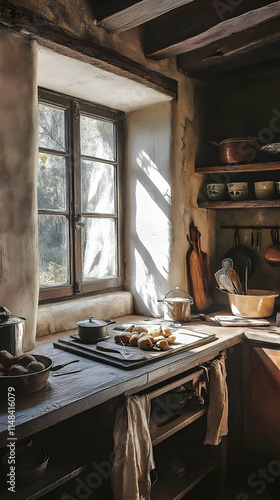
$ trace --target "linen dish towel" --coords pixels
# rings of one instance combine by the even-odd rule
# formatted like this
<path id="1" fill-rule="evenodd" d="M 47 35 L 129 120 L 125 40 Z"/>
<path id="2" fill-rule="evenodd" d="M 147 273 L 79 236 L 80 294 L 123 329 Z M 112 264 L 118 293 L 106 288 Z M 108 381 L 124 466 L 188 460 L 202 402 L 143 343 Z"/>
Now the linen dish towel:
<path id="1" fill-rule="evenodd" d="M 209 401 L 209 407 L 207 415 L 207 430 L 204 444 L 217 445 L 221 442 L 221 437 L 228 434 L 228 392 L 226 380 L 226 376 L 227 376 L 224 358 L 212 360 L 210 367 L 210 378 Z"/>
<path id="2" fill-rule="evenodd" d="M 152 446 L 149 429 L 150 407 L 150 401 L 146 395 L 142 396 L 132 396 L 126 399 L 126 404 L 118 408 L 113 432 L 115 457 L 113 465 L 111 480 L 114 500 L 149 500 L 151 491 L 150 471 L 155 468 Z"/>

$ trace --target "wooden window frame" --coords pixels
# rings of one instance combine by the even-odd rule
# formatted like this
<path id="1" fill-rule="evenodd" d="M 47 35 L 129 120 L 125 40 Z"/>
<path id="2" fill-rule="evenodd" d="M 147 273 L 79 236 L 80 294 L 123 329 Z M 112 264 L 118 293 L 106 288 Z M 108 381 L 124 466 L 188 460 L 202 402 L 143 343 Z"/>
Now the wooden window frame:
<path id="1" fill-rule="evenodd" d="M 45 89 L 39 87 L 38 94 L 38 102 L 56 106 L 65 109 L 65 119 L 67 152 L 63 153 L 53 150 L 39 147 L 39 152 L 63 155 L 66 159 L 67 173 L 68 195 L 67 199 L 69 219 L 69 233 L 70 285 L 64 285 L 44 288 L 40 286 L 39 293 L 40 302 L 73 298 L 77 296 L 101 293 L 122 289 L 124 277 L 124 263 L 123 198 L 123 178 L 124 174 L 123 163 L 124 128 L 124 113 L 70 96 Z M 107 279 L 82 283 L 82 254 L 81 231 L 75 229 L 76 216 L 81 212 L 81 179 L 80 175 L 81 169 L 80 138 L 79 126 L 80 122 L 80 113 L 97 118 L 111 121 L 115 124 L 116 138 L 116 158 L 114 162 L 96 158 L 91 159 L 116 165 L 116 185 L 117 209 L 114 217 L 117 221 L 117 256 L 118 276 Z M 38 210 L 38 214 L 49 213 L 45 210 Z M 97 219 L 102 214 L 96 214 Z"/>

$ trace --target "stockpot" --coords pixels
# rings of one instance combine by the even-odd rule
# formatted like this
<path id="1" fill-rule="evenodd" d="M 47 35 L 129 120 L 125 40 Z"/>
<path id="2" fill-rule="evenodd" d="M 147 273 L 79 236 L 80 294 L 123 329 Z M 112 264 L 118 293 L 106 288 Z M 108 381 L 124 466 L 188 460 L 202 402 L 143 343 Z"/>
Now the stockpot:
<path id="1" fill-rule="evenodd" d="M 23 337 L 25 329 L 25 323 L 26 319 L 22 317 L 12 316 L 11 312 L 4 306 L 0 306 L 0 350 L 5 350 L 14 356 L 20 356 L 23 352 Z"/>
<path id="2" fill-rule="evenodd" d="M 161 302 L 165 305 L 163 306 L 164 312 L 164 319 L 171 321 L 190 321 L 191 317 L 191 306 L 193 303 L 193 299 L 187 291 L 181 289 L 177 286 L 168 292 L 163 299 L 159 299 L 158 302 Z M 187 295 L 187 297 L 176 296 L 174 297 L 168 297 L 169 294 L 174 291 L 178 291 L 183 293 Z"/>

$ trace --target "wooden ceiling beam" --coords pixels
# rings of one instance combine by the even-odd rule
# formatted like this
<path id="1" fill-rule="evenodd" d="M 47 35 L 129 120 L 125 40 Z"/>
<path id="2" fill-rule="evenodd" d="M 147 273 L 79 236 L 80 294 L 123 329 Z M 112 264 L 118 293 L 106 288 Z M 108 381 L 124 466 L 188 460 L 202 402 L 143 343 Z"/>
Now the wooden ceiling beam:
<path id="1" fill-rule="evenodd" d="M 280 2 L 275 0 L 271 1 L 265 0 L 245 0 L 237 3 L 236 7 L 230 7 L 226 4 L 222 2 L 209 2 L 209 0 L 197 0 L 193 3 L 185 6 L 180 9 L 151 22 L 147 23 L 144 30 L 143 42 L 145 55 L 150 58 L 158 60 L 190 52 L 206 46 L 216 41 L 224 39 L 232 35 L 238 35 L 255 25 L 256 27 L 269 20 L 278 17 L 280 13 Z M 223 11 L 221 6 L 225 6 Z"/>
<path id="2" fill-rule="evenodd" d="M 104 0 L 101 2 L 97 2 L 94 0 L 88 0 L 90 3 L 92 11 L 99 25 L 104 28 L 107 32 L 111 33 L 124 31 L 135 27 L 147 22 L 179 7 L 193 2 L 195 0 L 143 0 L 139 1 L 127 0 Z"/>
<path id="3" fill-rule="evenodd" d="M 280 12 L 279 16 L 268 20 L 259 25 L 255 25 L 243 32 L 233 34 L 227 37 L 211 43 L 206 46 L 202 46 L 191 52 L 180 55 L 177 59 L 178 68 L 183 72 L 187 74 L 191 74 L 212 68 L 212 70 L 219 71 L 224 70 L 228 67 L 242 67 L 246 58 L 248 63 L 248 58 L 250 58 L 252 63 L 265 58 L 269 60 L 279 56 L 278 52 L 279 48 L 280 33 L 279 29 L 280 21 Z"/>

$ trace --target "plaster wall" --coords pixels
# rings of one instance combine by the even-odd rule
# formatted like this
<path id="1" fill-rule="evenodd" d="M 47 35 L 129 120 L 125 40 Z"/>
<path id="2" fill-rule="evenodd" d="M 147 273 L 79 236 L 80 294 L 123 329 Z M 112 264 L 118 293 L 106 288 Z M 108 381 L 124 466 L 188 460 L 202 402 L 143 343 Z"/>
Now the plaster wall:
<path id="1" fill-rule="evenodd" d="M 150 68 L 154 69 L 178 80 L 178 100 L 147 107 L 127 114 L 127 162 L 126 167 L 127 187 L 125 240 L 127 272 L 125 286 L 134 294 L 134 307 L 136 312 L 158 316 L 162 313 L 157 300 L 176 285 L 189 290 L 186 268 L 186 253 L 189 247 L 186 237 L 191 221 L 197 224 L 202 236 L 202 249 L 212 257 L 215 249 L 215 214 L 197 209 L 196 202 L 202 178 L 194 173 L 195 153 L 197 145 L 197 108 L 194 96 L 195 82 L 177 72 L 175 60 L 159 62 L 146 60 L 142 52 L 138 30 L 110 37 L 92 22 L 92 16 L 83 18 L 84 13 L 82 8 L 75 21 L 73 14 L 80 2 L 68 2 L 68 17 L 58 16 L 54 19 L 58 25 L 79 35 L 87 33 L 100 43 L 119 51 Z M 5 226 L 7 244 L 3 245 L 3 269 L 6 274 L 2 282 L 3 303 L 12 309 L 12 313 L 28 317 L 26 348 L 31 348 L 30 340 L 34 339 L 37 313 L 38 285 L 36 185 L 36 129 L 35 110 L 37 106 L 36 77 L 36 64 L 33 45 L 25 36 L 2 30 L 3 42 L 1 50 L 5 53 L 7 70 L 5 79 L 1 84 L 4 93 L 11 92 L 9 105 L 1 103 L 1 112 L 9 126 L 10 137 L 16 138 L 5 151 L 5 158 L 10 169 L 10 189 L 1 200 L 3 219 L 12 220 L 12 224 Z M 39 314 L 38 333 L 42 334 L 42 317 L 46 324 L 46 333 L 50 332 L 49 324 L 54 332 L 61 328 L 60 307 L 54 307 L 47 309 L 53 318 L 57 314 L 57 322 L 44 316 L 46 310 Z M 37 14 L 52 15 L 50 2 L 36 3 Z M 15 2 L 16 5 L 35 9 L 34 2 Z M 14 40 L 18 40 L 16 53 L 6 49 Z M 64 10 L 62 2 L 57 2 L 57 8 Z M 22 159 L 24 150 L 24 170 Z M 6 257 L 8 247 L 10 256 Z M 34 24 L 37 18 L 34 12 Z M 10 199 L 16 201 L 11 205 Z M 21 221 L 24 213 L 25 221 Z M 76 319 L 71 316 L 72 323 Z M 8 137 L 7 131 L 3 137 Z"/>
<path id="2" fill-rule="evenodd" d="M 36 109 L 35 105 L 37 92 L 36 81 L 36 53 L 33 43 L 4 29 L 0 29 L 0 66 L 1 70 L 0 87 L 1 100 L 0 105 L 0 158 L 1 172 L 0 195 L 0 284 L 0 303 L 8 308 L 14 315 L 26 317 L 26 332 L 24 340 L 24 350 L 31 349 L 35 343 L 38 296 L 37 215 L 36 179 L 37 171 L 35 164 L 37 145 L 36 122 Z"/>

